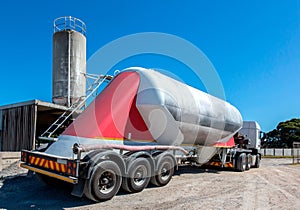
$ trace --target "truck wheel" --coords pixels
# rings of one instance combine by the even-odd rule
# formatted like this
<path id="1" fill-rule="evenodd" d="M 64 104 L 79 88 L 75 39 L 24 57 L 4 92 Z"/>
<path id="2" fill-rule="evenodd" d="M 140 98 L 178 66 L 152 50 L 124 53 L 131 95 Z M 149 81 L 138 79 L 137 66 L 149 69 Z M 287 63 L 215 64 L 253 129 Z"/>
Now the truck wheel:
<path id="1" fill-rule="evenodd" d="M 236 160 L 237 163 L 236 170 L 240 172 L 242 172 L 246 170 L 246 155 L 245 153 L 241 153 L 237 158 L 237 162 Z"/>
<path id="2" fill-rule="evenodd" d="M 157 175 L 151 178 L 151 183 L 157 186 L 163 186 L 169 183 L 174 173 L 174 166 L 173 159 L 169 156 L 163 156 L 158 163 L 158 168 Z"/>
<path id="3" fill-rule="evenodd" d="M 251 154 L 247 154 L 246 158 L 247 156 L 246 160 L 247 162 L 246 166 L 246 170 L 250 170 L 252 163 L 252 158 Z"/>
<path id="4" fill-rule="evenodd" d="M 258 154 L 257 153 L 256 158 L 255 165 L 254 166 L 255 168 L 259 168 L 260 166 L 260 155 Z"/>
<path id="5" fill-rule="evenodd" d="M 94 170 L 91 177 L 91 191 L 93 195 L 93 197 L 98 200 L 96 201 L 101 201 L 108 200 L 115 196 L 119 190 L 122 180 L 121 171 L 118 165 L 112 161 L 107 160 L 98 164 Z"/>
<path id="6" fill-rule="evenodd" d="M 136 193 L 141 191 L 145 188 L 146 188 L 150 180 L 151 172 L 151 167 L 149 161 L 148 161 L 144 158 L 137 158 L 132 161 L 129 165 L 128 172 L 128 177 L 124 178 L 122 184 L 122 188 L 127 191 L 130 192 Z"/>

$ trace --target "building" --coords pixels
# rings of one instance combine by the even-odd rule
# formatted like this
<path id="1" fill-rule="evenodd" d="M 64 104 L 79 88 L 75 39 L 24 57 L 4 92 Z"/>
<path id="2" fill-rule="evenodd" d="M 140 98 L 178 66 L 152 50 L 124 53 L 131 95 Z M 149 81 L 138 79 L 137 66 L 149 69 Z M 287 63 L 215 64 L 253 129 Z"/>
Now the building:
<path id="1" fill-rule="evenodd" d="M 29 101 L 1 106 L 0 107 L 0 151 L 19 151 L 22 149 L 27 149 L 29 150 L 36 149 L 43 141 L 38 138 L 60 115 L 65 112 L 68 108 L 64 106 L 38 100 L 31 100 Z M 65 126 L 71 123 L 73 119 L 69 119 Z M 60 134 L 63 130 L 63 126 L 57 133 Z"/>

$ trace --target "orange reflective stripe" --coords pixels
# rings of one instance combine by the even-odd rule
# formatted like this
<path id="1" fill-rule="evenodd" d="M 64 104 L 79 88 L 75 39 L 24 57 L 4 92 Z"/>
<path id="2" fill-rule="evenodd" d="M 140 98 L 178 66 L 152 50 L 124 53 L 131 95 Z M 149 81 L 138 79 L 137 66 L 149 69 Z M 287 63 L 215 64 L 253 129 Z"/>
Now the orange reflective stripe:
<path id="1" fill-rule="evenodd" d="M 35 163 L 33 164 L 37 165 L 38 165 L 38 164 L 40 160 L 40 158 L 36 158 Z"/>
<path id="2" fill-rule="evenodd" d="M 233 167 L 233 164 L 231 163 L 227 163 L 226 162 L 225 167 Z"/>
<path id="3" fill-rule="evenodd" d="M 30 163 L 33 164 L 35 160 L 35 157 L 34 156 L 30 156 Z"/>
<path id="4" fill-rule="evenodd" d="M 55 162 L 55 167 L 56 171 L 60 171 L 59 163 Z"/>
<path id="5" fill-rule="evenodd" d="M 46 160 L 44 166 L 45 168 L 49 168 L 49 162 L 50 161 Z"/>
<path id="6" fill-rule="evenodd" d="M 66 171 L 66 165 L 62 164 L 61 165 L 61 169 L 64 174 Z"/>
<path id="7" fill-rule="evenodd" d="M 54 169 L 54 165 L 53 161 L 49 161 L 50 165 L 50 167 L 53 171 Z"/>
<path id="8" fill-rule="evenodd" d="M 55 161 L 46 159 L 42 157 L 32 156 L 34 155 L 29 155 L 28 158 L 28 160 L 30 164 L 45 168 L 45 169 L 49 169 L 54 170 L 58 172 L 62 172 L 65 173 L 68 171 L 71 175 L 72 169 L 76 170 L 77 164 L 78 163 L 71 161 L 73 162 L 68 162 L 67 164 L 63 164 Z M 68 163 L 68 167 L 67 165 Z"/>
<path id="9" fill-rule="evenodd" d="M 43 165 L 45 161 L 45 159 L 41 159 L 41 162 L 40 160 L 39 166 L 43 166 Z"/>

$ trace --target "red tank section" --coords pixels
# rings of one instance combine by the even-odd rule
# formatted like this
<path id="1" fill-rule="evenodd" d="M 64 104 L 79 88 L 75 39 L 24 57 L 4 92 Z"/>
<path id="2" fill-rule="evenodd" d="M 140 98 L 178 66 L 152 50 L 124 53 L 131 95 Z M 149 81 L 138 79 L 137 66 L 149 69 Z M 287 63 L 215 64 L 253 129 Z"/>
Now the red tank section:
<path id="1" fill-rule="evenodd" d="M 234 138 L 232 137 L 226 142 L 218 142 L 213 145 L 215 147 L 222 147 L 233 148 L 235 145 Z"/>
<path id="2" fill-rule="evenodd" d="M 87 138 L 102 139 L 127 139 L 145 141 L 154 141 L 154 140 L 140 114 L 136 106 L 136 100 L 140 79 L 138 73 L 134 72 L 124 72 L 124 73 L 117 75 L 110 83 L 69 127 L 64 131 L 62 135 L 69 135 Z"/>

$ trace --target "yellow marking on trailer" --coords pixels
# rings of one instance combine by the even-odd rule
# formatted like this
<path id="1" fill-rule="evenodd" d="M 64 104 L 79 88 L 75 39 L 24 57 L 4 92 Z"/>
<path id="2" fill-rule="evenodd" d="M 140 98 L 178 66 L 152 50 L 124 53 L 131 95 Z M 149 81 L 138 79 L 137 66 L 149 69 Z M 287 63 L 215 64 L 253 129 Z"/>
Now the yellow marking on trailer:
<path id="1" fill-rule="evenodd" d="M 132 139 L 120 138 L 116 138 L 100 137 L 97 136 L 92 139 L 96 140 L 101 139 L 101 140 L 114 141 L 131 141 L 146 142 L 156 142 L 156 141 L 151 139 L 149 140 Z"/>
<path id="2" fill-rule="evenodd" d="M 45 161 L 45 159 L 41 159 L 40 164 L 39 162 L 39 166 L 41 166 L 42 167 Z"/>
<path id="3" fill-rule="evenodd" d="M 60 171 L 59 163 L 55 162 L 55 167 L 57 171 Z"/>
<path id="4" fill-rule="evenodd" d="M 50 167 L 53 171 L 54 170 L 54 166 L 53 161 L 49 161 Z"/>
<path id="5" fill-rule="evenodd" d="M 215 166 L 221 166 L 221 162 L 211 162 L 210 165 Z"/>
<path id="6" fill-rule="evenodd" d="M 33 164 L 35 159 L 35 157 L 34 156 L 30 156 L 30 163 Z"/>
<path id="7" fill-rule="evenodd" d="M 45 168 L 49 168 L 49 161 L 47 159 L 46 162 L 44 166 Z"/>
<path id="8" fill-rule="evenodd" d="M 40 158 L 36 158 L 35 163 L 33 164 L 37 165 L 38 165 L 38 164 L 40 160 Z"/>
<path id="9" fill-rule="evenodd" d="M 39 173 L 55 178 L 59 179 L 63 181 L 65 181 L 69 183 L 76 184 L 78 183 L 78 179 L 76 178 L 71 177 L 67 177 L 60 175 L 50 172 L 46 171 L 36 168 L 26 165 L 23 163 L 21 163 L 20 166 L 24 168 L 26 168 L 32 171 L 34 171 L 38 173 Z"/>
<path id="10" fill-rule="evenodd" d="M 64 174 L 66 171 L 66 165 L 62 164 L 61 165 L 61 169 Z"/>
<path id="11" fill-rule="evenodd" d="M 97 136 L 92 139 L 98 140 L 97 139 L 107 140 L 111 140 L 122 141 L 126 139 L 122 138 L 109 138 L 105 137 L 104 139 L 104 137 L 100 137 Z"/>
<path id="12" fill-rule="evenodd" d="M 224 166 L 229 167 L 233 167 L 233 164 L 231 163 L 226 163 L 226 165 Z"/>

